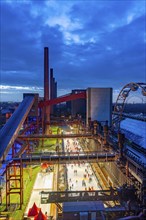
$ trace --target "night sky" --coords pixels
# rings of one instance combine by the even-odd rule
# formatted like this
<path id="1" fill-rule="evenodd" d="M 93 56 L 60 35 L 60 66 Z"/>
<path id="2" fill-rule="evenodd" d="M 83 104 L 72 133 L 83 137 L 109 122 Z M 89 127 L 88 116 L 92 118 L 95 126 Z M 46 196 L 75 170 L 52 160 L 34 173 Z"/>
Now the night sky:
<path id="1" fill-rule="evenodd" d="M 1 16 L 1 28 L 0 30 L 1 46 L 0 87 L 1 92 L 0 101 L 21 101 L 25 92 L 36 92 L 43 96 L 43 62 L 44 46 L 49 47 L 50 61 L 50 68 L 54 68 L 54 75 L 58 84 L 58 96 L 64 94 L 68 93 L 73 89 L 84 89 L 90 87 L 112 87 L 114 90 L 114 99 L 124 85 L 130 82 L 146 82 L 146 40 L 145 36 L 146 20 L 146 1 L 140 0 L 114 0 L 91 1 L 86 0 L 82 1 L 76 0 L 69 1 L 57 0 L 52 0 L 46 1 L 40 0 L 1 0 L 1 6 L 0 10 Z"/>

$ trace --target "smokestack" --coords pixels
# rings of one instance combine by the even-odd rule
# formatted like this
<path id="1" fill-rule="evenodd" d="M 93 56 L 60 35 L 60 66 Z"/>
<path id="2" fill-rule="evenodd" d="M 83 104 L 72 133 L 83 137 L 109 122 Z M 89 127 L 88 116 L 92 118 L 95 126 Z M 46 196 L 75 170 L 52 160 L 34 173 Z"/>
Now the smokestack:
<path id="1" fill-rule="evenodd" d="M 48 50 L 48 47 L 45 47 L 44 50 L 44 101 L 49 100 L 49 57 L 48 52 L 49 54 Z"/>
<path id="2" fill-rule="evenodd" d="M 53 68 L 50 68 L 50 99 L 51 99 L 55 98 L 53 96 Z"/>
<path id="3" fill-rule="evenodd" d="M 55 98 L 57 98 L 57 82 L 55 82 Z"/>
<path id="4" fill-rule="evenodd" d="M 44 101 L 45 101 L 49 100 L 49 51 L 48 47 L 45 47 L 44 50 Z M 49 128 L 49 126 L 48 126 L 50 123 L 50 106 L 46 106 L 45 109 L 44 116 L 45 128 L 45 132 L 47 135 Z"/>

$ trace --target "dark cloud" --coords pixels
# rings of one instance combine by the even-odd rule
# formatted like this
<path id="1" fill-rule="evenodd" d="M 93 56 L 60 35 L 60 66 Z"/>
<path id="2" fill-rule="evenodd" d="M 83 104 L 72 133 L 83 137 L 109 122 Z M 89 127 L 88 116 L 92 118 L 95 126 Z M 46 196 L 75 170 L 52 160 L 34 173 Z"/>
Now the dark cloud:
<path id="1" fill-rule="evenodd" d="M 9 1 L 10 2 L 1 1 L 1 62 L 0 77 L 2 85 L 33 86 L 43 87 L 43 47 L 48 46 L 50 53 L 50 67 L 54 67 L 54 73 L 60 89 L 69 90 L 77 88 L 85 88 L 94 86 L 109 86 L 117 89 L 131 81 L 144 81 L 146 77 L 145 74 L 145 46 L 144 35 L 146 22 L 145 19 L 144 1 L 130 1 L 126 0 L 116 1 L 72 1 L 68 2 L 64 1 L 35 1 L 23 1 L 19 2 Z"/>

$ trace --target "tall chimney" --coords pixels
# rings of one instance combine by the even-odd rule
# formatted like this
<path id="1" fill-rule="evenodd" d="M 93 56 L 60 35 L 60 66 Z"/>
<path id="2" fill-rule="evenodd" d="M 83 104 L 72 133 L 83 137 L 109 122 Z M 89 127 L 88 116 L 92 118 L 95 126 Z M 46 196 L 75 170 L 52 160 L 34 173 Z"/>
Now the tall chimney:
<path id="1" fill-rule="evenodd" d="M 44 50 L 44 101 L 50 100 L 49 99 L 49 51 L 48 47 L 45 47 Z M 46 106 L 45 109 L 45 116 L 44 114 L 45 119 L 44 122 L 45 120 L 45 132 L 47 135 L 48 131 L 48 127 L 49 128 L 48 124 L 50 124 L 50 106 Z"/>
<path id="2" fill-rule="evenodd" d="M 48 51 L 48 47 L 45 47 L 44 50 L 44 101 L 49 100 L 49 60 Z"/>
<path id="3" fill-rule="evenodd" d="M 53 68 L 50 68 L 50 99 L 51 99 L 55 98 L 53 96 Z"/>
<path id="4" fill-rule="evenodd" d="M 57 98 L 57 82 L 55 82 L 55 98 Z"/>

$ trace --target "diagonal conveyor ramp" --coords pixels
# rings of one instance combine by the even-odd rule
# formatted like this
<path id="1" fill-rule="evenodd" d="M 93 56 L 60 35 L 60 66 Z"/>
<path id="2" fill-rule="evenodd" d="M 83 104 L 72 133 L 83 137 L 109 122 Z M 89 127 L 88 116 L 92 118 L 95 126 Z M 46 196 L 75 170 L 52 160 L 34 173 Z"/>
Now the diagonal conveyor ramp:
<path id="1" fill-rule="evenodd" d="M 19 131 L 23 124 L 34 102 L 35 98 L 33 94 L 31 95 L 25 96 L 25 97 L 17 109 L 13 114 L 8 121 L 0 131 L 0 159 L 1 161 L 4 160 L 13 144 L 18 135 Z"/>

